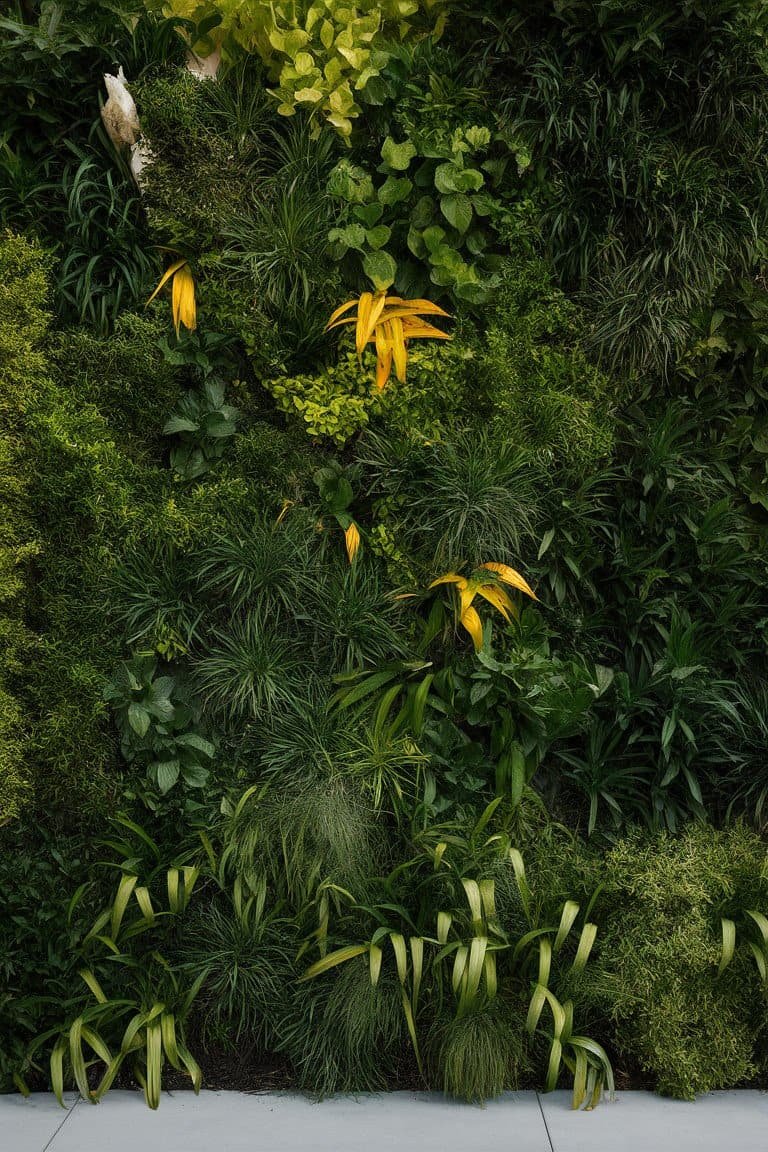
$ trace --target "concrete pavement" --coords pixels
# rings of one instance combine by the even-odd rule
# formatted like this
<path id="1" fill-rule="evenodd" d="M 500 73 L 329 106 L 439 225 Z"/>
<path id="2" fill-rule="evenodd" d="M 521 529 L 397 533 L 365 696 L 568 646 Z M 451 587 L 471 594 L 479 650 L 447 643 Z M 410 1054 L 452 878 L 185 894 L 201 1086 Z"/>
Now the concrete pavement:
<path id="1" fill-rule="evenodd" d="M 317 1103 L 294 1093 L 255 1094 L 203 1091 L 197 1098 L 190 1092 L 164 1094 L 158 1112 L 148 1111 L 139 1092 L 113 1091 L 96 1107 L 70 1096 L 63 1110 L 49 1094 L 36 1094 L 26 1100 L 19 1096 L 0 1096 L 0 1152 L 361 1152 L 502 1152 L 698 1152 L 768 1152 L 768 1094 L 755 1091 L 714 1092 L 692 1104 L 668 1100 L 643 1092 L 619 1092 L 614 1103 L 605 1102 L 592 1112 L 571 1112 L 569 1092 L 542 1095 L 532 1092 L 509 1093 L 482 1108 L 451 1102 L 436 1094 L 402 1092 L 375 1096 L 339 1097 Z"/>

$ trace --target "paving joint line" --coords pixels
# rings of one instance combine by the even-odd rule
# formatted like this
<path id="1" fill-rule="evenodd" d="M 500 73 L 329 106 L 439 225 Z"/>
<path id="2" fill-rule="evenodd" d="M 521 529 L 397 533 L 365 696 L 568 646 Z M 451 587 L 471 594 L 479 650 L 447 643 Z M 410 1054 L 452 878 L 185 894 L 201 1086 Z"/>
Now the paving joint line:
<path id="1" fill-rule="evenodd" d="M 540 1111 L 547 1138 L 551 1152 L 555 1152 L 554 1146 L 542 1104 L 540 1093 L 536 1092 L 536 1098 Z"/>
<path id="2" fill-rule="evenodd" d="M 81 1101 L 81 1097 L 79 1095 L 72 1105 L 67 1111 L 61 1122 L 42 1149 L 41 1152 L 49 1152 L 54 1142 L 66 1123 Z"/>

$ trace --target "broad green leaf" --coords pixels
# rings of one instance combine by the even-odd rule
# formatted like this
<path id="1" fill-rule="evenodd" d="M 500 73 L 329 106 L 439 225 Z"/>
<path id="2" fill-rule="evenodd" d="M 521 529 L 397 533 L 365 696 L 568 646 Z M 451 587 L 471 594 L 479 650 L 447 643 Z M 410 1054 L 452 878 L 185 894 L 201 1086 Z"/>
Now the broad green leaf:
<path id="1" fill-rule="evenodd" d="M 175 785 L 179 777 L 180 771 L 180 763 L 178 759 L 172 759 L 167 761 L 157 762 L 154 766 L 154 773 L 157 784 L 161 794 L 164 795 Z"/>
<path id="2" fill-rule="evenodd" d="M 381 154 L 384 163 L 390 168 L 397 171 L 405 171 L 416 154 L 416 147 L 408 140 L 398 144 L 393 138 L 388 136 L 382 145 Z"/>
<path id="3" fill-rule="evenodd" d="M 129 725 L 140 737 L 144 737 L 148 732 L 151 720 L 149 712 L 138 703 L 132 702 L 128 708 L 128 721 Z"/>
<path id="4" fill-rule="evenodd" d="M 441 196 L 440 203 L 440 208 L 443 215 L 454 228 L 462 234 L 467 231 L 471 223 L 473 214 L 472 206 L 468 197 L 460 192 Z"/>
<path id="5" fill-rule="evenodd" d="M 391 234 L 391 230 L 387 225 L 379 224 L 374 227 L 367 230 L 365 236 L 368 243 L 373 249 L 380 249 L 389 241 Z"/>
<path id="6" fill-rule="evenodd" d="M 390 174 L 378 190 L 377 195 L 380 205 L 391 206 L 407 199 L 413 188 L 413 182 L 406 177 L 396 177 Z"/>
<path id="7" fill-rule="evenodd" d="M 366 275 L 370 279 L 377 291 L 386 291 L 394 282 L 397 272 L 397 266 L 395 260 L 387 252 L 381 251 L 366 252 L 363 262 L 363 269 Z"/>

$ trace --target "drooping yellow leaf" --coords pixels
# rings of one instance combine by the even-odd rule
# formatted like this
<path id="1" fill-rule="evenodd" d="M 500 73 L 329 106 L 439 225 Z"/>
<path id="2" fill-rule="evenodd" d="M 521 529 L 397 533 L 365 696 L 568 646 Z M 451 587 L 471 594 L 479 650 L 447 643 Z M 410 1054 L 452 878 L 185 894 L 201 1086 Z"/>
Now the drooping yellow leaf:
<path id="1" fill-rule="evenodd" d="M 193 275 L 186 261 L 177 271 L 173 279 L 172 303 L 174 324 L 177 337 L 181 324 L 190 331 L 194 331 L 197 325 L 196 318 L 195 286 Z"/>
<path id="2" fill-rule="evenodd" d="M 428 338 L 441 339 L 450 341 L 452 338 L 451 334 L 445 332 L 428 323 L 417 318 L 412 319 L 406 318 L 403 319 L 404 334 L 406 339 L 417 338 Z"/>
<path id="3" fill-rule="evenodd" d="M 430 589 L 442 584 L 451 583 L 457 584 L 460 588 L 465 586 L 468 582 L 465 577 L 463 577 L 455 573 L 447 573 L 431 582 L 429 586 Z"/>
<path id="4" fill-rule="evenodd" d="M 360 534 L 356 525 L 353 520 L 345 532 L 345 541 L 347 553 L 350 564 L 353 563 L 360 546 Z"/>
<path id="5" fill-rule="evenodd" d="M 466 611 L 471 605 L 476 595 L 479 590 L 477 582 L 473 581 L 466 581 L 463 587 L 459 588 L 460 597 L 459 616 L 463 616 Z"/>
<path id="6" fill-rule="evenodd" d="M 506 564 L 495 562 L 489 562 L 481 565 L 481 569 L 486 569 L 495 573 L 506 583 L 524 593 L 536 601 L 538 599 L 530 586 L 521 574 Z"/>
<path id="7" fill-rule="evenodd" d="M 478 595 L 482 597 L 494 606 L 510 624 L 512 616 L 517 616 L 517 608 L 504 589 L 488 584 L 479 584 L 476 590 Z"/>
<path id="8" fill-rule="evenodd" d="M 360 298 L 356 334 L 356 350 L 359 357 L 364 349 L 371 338 L 378 324 L 385 305 L 386 298 L 384 293 L 363 293 Z"/>
<path id="9" fill-rule="evenodd" d="M 377 360 L 376 387 L 381 390 L 386 384 L 391 373 L 393 353 L 391 330 L 388 324 L 382 324 L 377 327 L 375 335 L 376 339 Z"/>
<path id="10" fill-rule="evenodd" d="M 483 629 L 481 619 L 475 608 L 470 605 L 460 617 L 460 622 L 472 639 L 476 652 L 482 648 L 483 640 Z"/>
<path id="11" fill-rule="evenodd" d="M 186 263 L 186 259 L 182 258 L 173 263 L 166 269 L 157 286 L 147 301 L 147 304 L 151 303 L 156 297 L 165 285 L 178 271 Z"/>
<path id="12" fill-rule="evenodd" d="M 295 504 L 294 500 L 285 497 L 282 502 L 281 510 L 276 519 L 276 523 L 281 523 L 285 518 L 290 508 Z"/>
<path id="13" fill-rule="evenodd" d="M 407 359 L 407 354 L 403 329 L 403 321 L 396 317 L 391 320 L 389 325 L 392 336 L 392 343 L 395 372 L 398 380 L 402 383 L 406 382 Z"/>
<path id="14" fill-rule="evenodd" d="M 335 326 L 339 322 L 339 318 L 342 316 L 357 304 L 357 301 L 353 299 L 345 303 L 333 311 L 326 326 L 326 331 Z M 351 322 L 355 322 L 353 317 Z"/>
<path id="15" fill-rule="evenodd" d="M 376 387 L 381 390 L 390 378 L 393 362 L 398 380 L 405 381 L 407 372 L 408 340 L 419 338 L 451 339 L 450 335 L 421 319 L 422 314 L 450 317 L 448 313 L 438 305 L 424 299 L 406 300 L 397 296 L 387 296 L 385 292 L 363 292 L 358 300 L 347 301 L 333 312 L 326 326 L 326 331 L 345 325 L 355 325 L 355 344 L 358 358 L 369 342 L 375 343 L 377 356 Z"/>
<path id="16" fill-rule="evenodd" d="M 358 357 L 360 357 L 370 335 L 369 320 L 374 295 L 370 292 L 363 292 L 359 298 L 358 305 L 356 328 L 356 350 Z"/>

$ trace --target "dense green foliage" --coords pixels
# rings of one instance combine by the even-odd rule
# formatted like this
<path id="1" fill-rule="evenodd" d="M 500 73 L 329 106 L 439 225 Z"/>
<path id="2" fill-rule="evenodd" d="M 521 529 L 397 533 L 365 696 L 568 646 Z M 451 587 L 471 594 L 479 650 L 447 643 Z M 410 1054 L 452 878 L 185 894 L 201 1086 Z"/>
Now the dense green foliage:
<path id="1" fill-rule="evenodd" d="M 30 0 L 0 20 L 0 495 L 0 1088 L 73 1085 L 96 1100 L 115 1082 L 138 1082 L 156 1107 L 164 1067 L 198 1087 L 210 1060 L 280 1061 L 292 1082 L 315 1094 L 424 1084 L 475 1102 L 519 1086 L 573 1084 L 575 1105 L 594 1103 L 616 1073 L 679 1097 L 749 1082 L 764 1084 L 768 930 L 767 853 L 768 410 L 762 154 L 768 117 L 764 10 L 758 3 L 606 2 L 311 4 L 125 3 L 117 15 L 88 0 Z M 101 74 L 124 66 L 142 129 L 140 176 L 100 120 Z M 164 267 L 187 261 L 198 313 L 174 332 L 166 287 L 145 307 Z M 223 47 L 217 78 L 202 81 L 183 66 L 189 44 L 200 56 Z M 390 305 L 368 347 L 354 342 L 386 289 Z M 415 311 L 450 340 L 397 311 L 397 298 L 421 299 Z M 328 330 L 329 316 L 348 300 L 350 326 Z M 394 356 L 386 386 L 376 387 L 376 365 Z"/>

